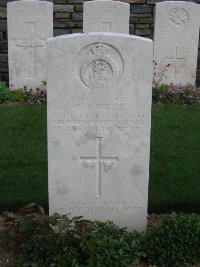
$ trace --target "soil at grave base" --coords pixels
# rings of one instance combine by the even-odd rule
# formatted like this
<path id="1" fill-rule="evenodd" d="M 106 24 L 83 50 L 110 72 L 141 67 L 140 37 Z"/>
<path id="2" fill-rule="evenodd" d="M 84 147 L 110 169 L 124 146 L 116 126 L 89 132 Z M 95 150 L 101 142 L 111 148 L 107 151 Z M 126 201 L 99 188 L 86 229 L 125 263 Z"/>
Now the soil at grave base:
<path id="1" fill-rule="evenodd" d="M 15 262 L 16 256 L 13 251 L 6 251 L 4 248 L 0 247 L 0 267 L 16 267 Z M 160 224 L 161 220 L 168 215 L 174 216 L 176 215 L 175 211 L 170 214 L 150 214 L 148 217 L 148 226 L 147 231 L 153 227 L 154 227 Z M 21 208 L 20 210 L 22 210 L 25 215 L 23 216 L 26 216 L 26 214 L 39 214 L 43 217 L 44 212 L 43 208 L 33 203 L 31 203 L 26 206 Z M 141 262 L 140 258 L 137 258 L 131 267 L 158 267 L 160 266 L 146 265 L 145 263 Z M 0 231 L 3 229 L 4 215 L 0 215 Z M 196 265 L 188 265 L 188 267 L 200 267 L 200 264 Z"/>

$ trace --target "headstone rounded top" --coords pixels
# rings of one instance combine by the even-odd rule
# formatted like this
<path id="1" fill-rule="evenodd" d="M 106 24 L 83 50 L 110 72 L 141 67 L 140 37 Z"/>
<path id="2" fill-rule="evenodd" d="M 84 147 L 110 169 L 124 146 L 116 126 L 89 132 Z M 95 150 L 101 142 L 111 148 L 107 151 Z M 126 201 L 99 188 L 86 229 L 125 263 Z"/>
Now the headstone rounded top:
<path id="1" fill-rule="evenodd" d="M 162 2 L 157 2 L 156 5 L 174 5 L 172 4 L 177 5 L 193 5 L 198 6 L 196 5 L 200 6 L 200 5 L 194 2 L 186 1 L 160 1 Z"/>
<path id="2" fill-rule="evenodd" d="M 130 8 L 130 4 L 119 1 L 107 0 L 95 0 L 93 1 L 84 2 L 83 23 L 83 32 L 113 32 L 124 33 L 128 34 L 129 32 L 129 26 Z"/>
<path id="3" fill-rule="evenodd" d="M 131 6 L 129 4 L 123 1 L 121 1 L 115 0 L 117 1 L 113 0 L 91 0 L 93 1 L 88 1 L 84 2 L 84 5 L 88 5 L 97 3 L 98 2 L 102 2 L 106 3 L 107 2 L 112 3 L 116 5 L 120 5 L 119 4 L 123 5 L 127 5 Z"/>
<path id="4" fill-rule="evenodd" d="M 39 1 L 41 0 L 20 0 L 16 2 L 29 2 L 42 3 L 48 3 L 53 4 L 51 2 L 43 0 Z"/>
<path id="5" fill-rule="evenodd" d="M 53 6 L 53 3 L 52 3 L 48 1 L 42 0 L 43 1 L 37 0 L 18 0 L 20 1 L 15 1 L 9 2 L 8 1 L 7 6 L 19 5 L 25 3 L 33 3 L 39 5 L 49 4 Z"/>

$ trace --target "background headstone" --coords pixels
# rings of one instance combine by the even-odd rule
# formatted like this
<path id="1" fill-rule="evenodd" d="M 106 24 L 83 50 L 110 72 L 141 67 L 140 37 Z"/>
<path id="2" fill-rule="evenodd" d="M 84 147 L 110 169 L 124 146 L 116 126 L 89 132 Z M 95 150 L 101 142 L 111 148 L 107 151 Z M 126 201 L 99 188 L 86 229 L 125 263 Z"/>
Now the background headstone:
<path id="1" fill-rule="evenodd" d="M 81 215 L 88 219 L 105 221 L 110 220 L 121 226 L 141 231 L 146 229 L 148 192 L 150 136 L 151 102 L 153 46 L 151 40 L 129 35 L 109 33 L 90 33 L 86 34 L 77 34 L 50 38 L 47 43 L 47 73 L 48 95 L 48 152 L 49 180 L 49 211 L 51 215 L 57 212 L 61 214 Z"/>
<path id="2" fill-rule="evenodd" d="M 16 89 L 21 88 L 25 85 L 29 88 L 35 89 L 42 85 L 42 81 L 46 81 L 46 39 L 53 36 L 53 4 L 48 2 L 33 0 L 25 1 L 25 0 L 8 3 L 7 7 L 8 19 L 8 43 L 9 65 L 9 82 L 11 89 Z"/>
<path id="3" fill-rule="evenodd" d="M 193 3 L 178 1 L 166 1 L 168 2 L 157 3 L 156 6 L 155 27 L 154 40 L 154 59 L 157 64 L 156 71 L 159 76 L 166 65 L 170 64 L 165 73 L 166 79 L 163 75 L 162 83 L 173 83 L 175 84 L 180 83 L 185 84 L 190 83 L 195 84 L 196 74 L 197 60 L 199 36 L 200 14 L 200 5 Z"/>
<path id="4" fill-rule="evenodd" d="M 125 33 L 129 34 L 129 25 L 130 9 L 130 5 L 126 3 L 118 1 L 100 0 L 95 0 L 97 1 L 92 1 L 84 2 L 83 13 L 83 32 L 106 32 Z"/>

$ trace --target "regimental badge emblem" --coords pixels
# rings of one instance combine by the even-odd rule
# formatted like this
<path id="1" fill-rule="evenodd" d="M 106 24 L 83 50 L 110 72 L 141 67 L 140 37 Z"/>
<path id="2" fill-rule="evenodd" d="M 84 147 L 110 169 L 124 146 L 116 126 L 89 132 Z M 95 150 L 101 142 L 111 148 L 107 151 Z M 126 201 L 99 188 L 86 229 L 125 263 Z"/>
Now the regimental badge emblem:
<path id="1" fill-rule="evenodd" d="M 185 23 L 189 20 L 189 16 L 187 11 L 185 9 L 181 8 L 174 8 L 174 9 L 170 11 L 169 17 L 169 21 L 176 27 L 183 27 Z"/>
<path id="2" fill-rule="evenodd" d="M 86 86 L 91 89 L 96 90 L 104 90 L 111 87 L 118 82 L 122 75 L 123 71 L 123 61 L 121 56 L 117 49 L 112 46 L 108 44 L 102 43 L 95 43 L 88 46 L 82 50 L 79 56 L 79 70 L 81 80 L 84 84 Z"/>

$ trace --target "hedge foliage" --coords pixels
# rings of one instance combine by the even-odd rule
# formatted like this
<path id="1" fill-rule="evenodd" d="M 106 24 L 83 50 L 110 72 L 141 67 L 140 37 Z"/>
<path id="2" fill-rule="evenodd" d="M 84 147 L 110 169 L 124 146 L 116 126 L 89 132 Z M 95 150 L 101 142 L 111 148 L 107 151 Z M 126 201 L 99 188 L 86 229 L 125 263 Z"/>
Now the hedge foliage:
<path id="1" fill-rule="evenodd" d="M 10 213 L 4 213 L 4 225 L 0 232 L 0 246 L 9 251 L 14 251 L 16 256 L 16 267 L 133 267 L 138 258 L 144 263 L 159 267 L 179 267 L 190 266 L 187 264 L 195 264 L 200 263 L 200 216 L 196 215 L 183 215 L 166 217 L 161 223 L 148 230 L 146 234 L 134 231 L 129 233 L 126 228 L 121 228 L 110 222 L 89 221 L 85 220 L 81 217 L 74 217 L 71 219 L 67 216 L 60 216 L 57 214 L 51 217 L 44 215 L 25 215 Z"/>

